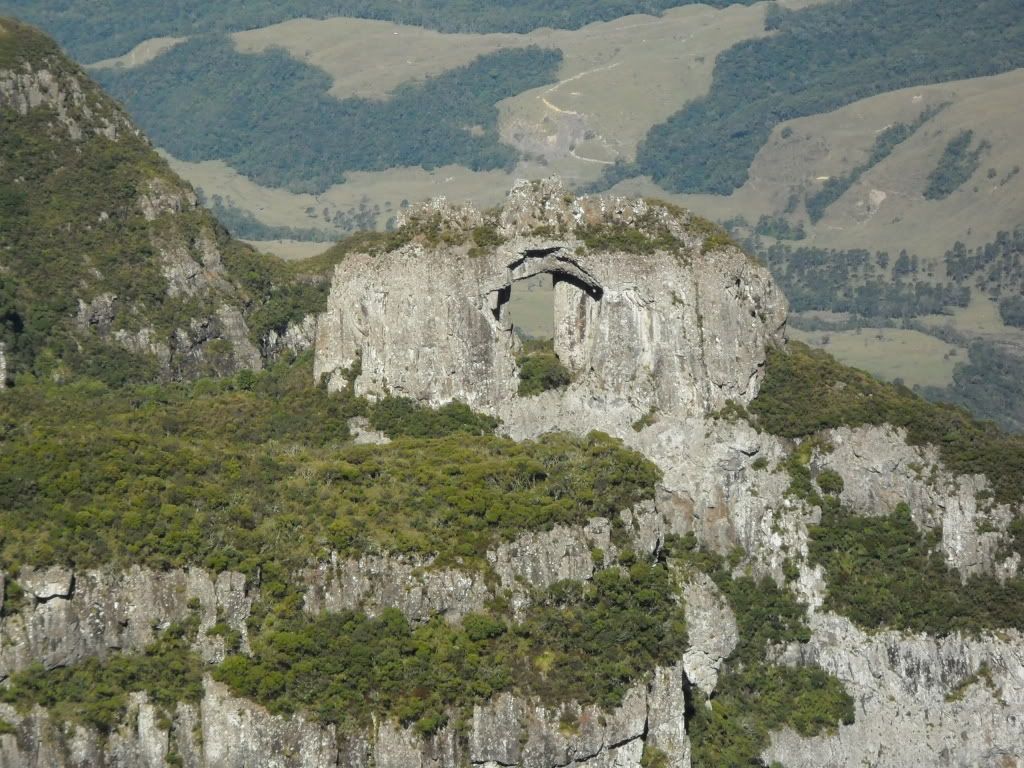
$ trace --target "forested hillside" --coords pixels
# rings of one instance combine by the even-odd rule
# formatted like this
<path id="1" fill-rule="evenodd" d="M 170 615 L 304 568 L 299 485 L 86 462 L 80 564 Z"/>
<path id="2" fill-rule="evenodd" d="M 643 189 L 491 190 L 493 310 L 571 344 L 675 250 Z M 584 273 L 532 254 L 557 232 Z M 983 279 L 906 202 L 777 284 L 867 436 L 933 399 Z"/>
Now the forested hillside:
<path id="1" fill-rule="evenodd" d="M 347 170 L 379 171 L 398 166 L 421 166 L 428 168 L 455 163 L 477 170 L 514 167 L 519 154 L 499 141 L 497 101 L 554 80 L 562 57 L 559 51 L 532 47 L 500 51 L 421 83 L 409 83 L 398 88 L 387 101 L 353 98 L 338 101 L 327 93 L 332 83 L 327 75 L 276 50 L 258 54 L 239 54 L 227 37 L 196 37 L 137 70 L 99 70 L 98 79 L 114 96 L 122 100 L 158 144 L 183 160 L 222 159 L 261 184 L 317 192 L 342 181 Z M 188 121 L 178 119 L 184 113 L 191 115 Z"/>

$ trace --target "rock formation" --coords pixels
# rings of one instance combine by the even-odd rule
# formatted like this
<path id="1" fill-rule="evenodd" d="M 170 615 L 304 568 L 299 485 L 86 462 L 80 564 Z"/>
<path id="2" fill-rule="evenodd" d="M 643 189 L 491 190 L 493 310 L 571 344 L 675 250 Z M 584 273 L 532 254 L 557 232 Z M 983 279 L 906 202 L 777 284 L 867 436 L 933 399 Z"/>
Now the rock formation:
<path id="1" fill-rule="evenodd" d="M 486 213 L 436 202 L 411 213 L 390 250 L 351 254 L 336 269 L 326 312 L 316 321 L 316 376 L 370 397 L 401 395 L 436 406 L 456 399 L 500 418 L 503 432 L 526 439 L 550 430 L 607 431 L 657 464 L 663 475 L 654 500 L 583 525 L 527 532 L 486 552 L 487 574 L 381 552 L 311 564 L 295 574 L 308 613 L 398 608 L 415 624 L 439 616 L 454 622 L 500 595 L 514 614 L 525 609 L 537 590 L 565 579 L 586 582 L 628 545 L 639 556 L 658 557 L 668 535 L 693 534 L 705 549 L 730 557 L 738 573 L 751 572 L 792 590 L 807 606 L 811 640 L 770 649 L 776 663 L 821 668 L 839 680 L 855 701 L 855 722 L 815 737 L 777 730 L 761 758 L 791 766 L 1024 766 L 1024 638 L 1012 631 L 940 638 L 890 631 L 869 634 L 824 608 L 825 574 L 808 560 L 808 528 L 821 520 L 821 509 L 787 493 L 790 478 L 777 467 L 798 445 L 715 413 L 749 403 L 758 393 L 769 344 L 784 344 L 785 302 L 767 271 L 686 211 L 644 200 L 572 197 L 551 180 L 516 185 L 502 210 Z M 359 733 L 340 733 L 300 715 L 280 717 L 206 679 L 201 700 L 160 713 L 143 694 L 133 696 L 127 717 L 110 736 L 56 722 L 48 712 L 1 706 L 0 762 L 5 766 L 155 766 L 170 761 L 192 768 L 267 768 L 275 766 L 554 768 L 638 768 L 656 758 L 672 768 L 692 763 L 687 721 L 697 692 L 713 706 L 725 662 L 741 640 L 737 619 L 715 581 L 698 572 L 679 574 L 690 646 L 683 656 L 631 685 L 620 706 L 607 711 L 568 700 L 556 706 L 510 691 L 476 706 L 460 730 L 453 723 L 427 736 L 385 718 Z M 35 662 L 52 667 L 143 647 L 157 627 L 197 615 L 201 629 L 196 649 L 209 662 L 224 655 L 223 641 L 202 632 L 220 619 L 238 632 L 245 653 L 247 620 L 260 585 L 234 573 L 24 569 L 18 575 L 27 603 L 0 622 L 0 679 Z M 902 432 L 885 426 L 825 431 L 807 451 L 811 468 L 834 470 L 843 480 L 842 499 L 854 514 L 878 516 L 908 502 L 920 527 L 940 532 L 945 562 L 963 575 L 1015 576 L 1020 558 L 1002 551 L 1016 508 L 987 502 L 988 479 L 949 472 L 934 449 L 908 446 Z M 555 277 L 555 353 L 572 374 L 572 384 L 528 398 L 518 396 L 520 346 L 506 305 L 513 282 L 546 271 Z M 200 275 L 183 261 L 167 274 L 176 291 L 192 291 Z M 312 320 L 266 342 L 283 350 L 314 334 Z M 82 315 L 104 323 L 106 302 L 92 302 Z M 359 422 L 362 442 L 383 440 Z M 156 196 L 153 211 L 175 205 Z"/>
<path id="2" fill-rule="evenodd" d="M 329 375 L 332 388 L 344 386 L 344 372 L 359 364 L 355 392 L 367 395 L 399 394 L 435 405 L 455 400 L 499 416 L 520 430 L 537 433 L 568 422 L 582 429 L 612 422 L 629 424 L 652 410 L 706 415 L 732 400 L 745 404 L 756 395 L 767 344 L 781 339 L 786 303 L 767 271 L 734 246 L 704 251 L 706 239 L 689 213 L 641 200 L 570 197 L 556 180 L 517 184 L 493 224 L 476 211 L 436 202 L 415 213 L 406 227 L 439 226 L 463 243 L 412 241 L 383 258 L 357 253 L 337 266 L 327 311 L 319 318 L 315 375 Z M 513 283 L 542 273 L 554 276 L 555 351 L 575 377 L 566 393 L 524 406 L 517 399 L 519 340 L 512 327 L 507 304 Z M 630 250 L 636 243 L 587 243 L 590 230 L 639 232 L 641 255 Z M 479 254 L 471 245 L 475 230 L 491 226 L 502 243 Z M 654 249 L 659 236 L 668 247 Z"/>

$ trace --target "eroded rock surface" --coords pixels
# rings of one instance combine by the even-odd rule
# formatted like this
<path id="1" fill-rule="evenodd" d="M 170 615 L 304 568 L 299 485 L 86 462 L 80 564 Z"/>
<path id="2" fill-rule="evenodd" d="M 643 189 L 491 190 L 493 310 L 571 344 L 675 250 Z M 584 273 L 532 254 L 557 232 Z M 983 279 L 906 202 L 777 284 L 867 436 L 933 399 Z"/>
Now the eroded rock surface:
<path id="1" fill-rule="evenodd" d="M 840 726 L 836 734 L 804 738 L 789 730 L 775 735 L 764 759 L 781 761 L 791 768 L 838 768 L 851 765 L 972 767 L 983 766 L 1013 767 L 1024 765 L 1024 640 L 1018 632 L 1004 632 L 975 639 L 954 635 L 942 639 L 891 632 L 870 635 L 854 627 L 848 619 L 830 614 L 819 614 L 811 618 L 812 638 L 809 644 L 792 648 L 782 660 L 817 665 L 841 680 L 856 703 L 855 723 Z"/>
<path id="2" fill-rule="evenodd" d="M 473 233 L 484 221 L 473 209 L 454 209 L 436 201 L 416 215 L 441 222 L 465 238 L 463 245 L 440 244 L 436 247 L 416 240 L 384 256 L 353 254 L 336 268 L 327 310 L 318 321 L 315 375 L 330 374 L 332 388 L 344 386 L 342 372 L 359 363 L 355 392 L 372 396 L 393 393 L 436 405 L 457 399 L 535 433 L 559 423 L 559 415 L 629 424 L 654 408 L 705 414 L 733 399 L 745 403 L 755 396 L 768 342 L 780 339 L 786 303 L 767 272 L 733 246 L 704 251 L 689 214 L 639 200 L 569 197 L 557 182 L 519 183 L 512 191 L 496 225 L 505 243 L 481 253 L 470 253 Z M 566 391 L 524 405 L 518 397 L 517 339 L 507 308 L 512 283 L 542 273 L 552 274 L 555 281 L 555 350 L 576 378 Z M 663 247 L 641 256 L 609 242 L 588 248 L 585 233 L 599 228 L 634 227 L 662 237 Z M 523 425 L 530 413 L 543 429 Z"/>

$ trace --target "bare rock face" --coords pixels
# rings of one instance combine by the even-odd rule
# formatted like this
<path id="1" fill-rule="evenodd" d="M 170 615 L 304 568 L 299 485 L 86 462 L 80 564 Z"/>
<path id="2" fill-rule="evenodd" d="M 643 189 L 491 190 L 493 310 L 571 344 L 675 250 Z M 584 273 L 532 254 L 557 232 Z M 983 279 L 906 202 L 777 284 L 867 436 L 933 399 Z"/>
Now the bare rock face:
<path id="1" fill-rule="evenodd" d="M 130 121 L 122 111 L 99 99 L 85 85 L 81 73 L 54 58 L 33 64 L 27 62 L 16 69 L 0 69 L 0 109 L 9 109 L 26 116 L 30 111 L 41 108 L 49 109 L 55 114 L 57 123 L 71 141 L 81 141 L 87 130 L 115 141 L 123 133 L 136 133 Z"/>
<path id="2" fill-rule="evenodd" d="M 720 665 L 734 651 L 739 639 L 736 620 L 724 597 L 711 579 L 699 571 L 691 577 L 683 588 L 687 629 L 690 645 L 683 658 L 683 664 L 687 679 L 709 696 L 716 688 Z"/>
<path id="3" fill-rule="evenodd" d="M 971 639 L 955 635 L 943 639 L 889 632 L 870 635 L 854 627 L 847 619 L 830 614 L 818 614 L 811 619 L 812 640 L 803 647 L 791 648 L 784 661 L 816 664 L 841 680 L 856 703 L 855 723 L 840 726 L 836 734 L 804 738 L 789 730 L 773 735 L 765 761 L 779 760 L 792 768 L 838 768 L 851 765 L 971 767 L 975 766 L 1024 766 L 1024 640 L 1017 631 Z"/>
<path id="4" fill-rule="evenodd" d="M 451 569 L 433 569 L 429 560 L 368 555 L 357 559 L 332 558 L 330 562 L 317 565 L 306 570 L 301 577 L 307 588 L 305 594 L 305 609 L 311 613 L 362 610 L 372 617 L 387 608 L 398 608 L 411 622 L 422 622 L 439 614 L 452 621 L 459 621 L 466 613 L 482 610 L 487 599 L 491 596 L 482 575 Z"/>
<path id="5" fill-rule="evenodd" d="M 142 694 L 132 694 L 125 719 L 106 739 L 90 729 L 55 722 L 41 707 L 23 714 L 12 706 L 0 704 L 0 717 L 12 726 L 14 733 L 0 736 L 0 763 L 6 768 L 157 768 L 174 752 L 185 766 L 196 768 L 252 768 L 257 765 L 278 768 L 449 768 L 466 764 L 523 768 L 560 768 L 571 765 L 589 768 L 640 768 L 645 739 L 672 756 L 669 768 L 689 768 L 689 745 L 683 718 L 684 706 L 681 669 L 657 669 L 650 684 L 629 689 L 621 706 L 608 714 L 570 701 L 558 708 L 545 708 L 535 701 L 504 693 L 485 707 L 476 707 L 465 738 L 449 726 L 428 737 L 392 721 L 379 722 L 364 736 L 338 734 L 333 726 L 323 726 L 300 716 L 275 716 L 249 701 L 232 696 L 224 686 L 208 678 L 204 682 L 204 695 L 199 703 L 179 703 L 174 713 L 162 713 Z"/>
<path id="6" fill-rule="evenodd" d="M 220 620 L 241 633 L 243 648 L 248 647 L 246 622 L 256 593 L 241 574 L 229 572 L 211 575 L 199 569 L 159 572 L 136 567 L 124 572 L 93 570 L 74 573 L 67 568 L 53 567 L 45 569 L 24 568 L 18 578 L 28 598 L 25 608 L 0 620 L 0 680 L 37 662 L 49 668 L 69 665 L 91 657 L 105 658 L 116 652 L 140 652 L 156 638 L 156 632 L 197 613 L 200 623 L 196 650 L 209 662 L 219 661 L 226 654 L 222 637 L 208 637 L 205 632 Z"/>
<path id="7" fill-rule="evenodd" d="M 964 577 L 979 573 L 999 573 L 1005 577 L 1015 575 L 1018 565 L 1016 559 L 997 563 L 997 554 L 1005 532 L 1015 513 L 1008 505 L 996 505 L 989 502 L 991 486 L 983 475 L 954 475 L 942 466 L 937 449 L 932 446 L 916 447 L 906 444 L 904 433 L 887 426 L 832 430 L 828 436 L 835 449 L 820 462 L 838 473 L 844 478 L 843 503 L 863 514 L 887 515 L 901 502 L 909 506 L 915 523 L 924 530 L 941 530 L 943 551 L 949 566 L 960 570 Z"/>
<path id="8" fill-rule="evenodd" d="M 781 338 L 786 303 L 767 272 L 734 247 L 703 248 L 704 239 L 691 214 L 640 200 L 569 197 L 556 180 L 537 184 L 518 182 L 497 220 L 489 225 L 475 210 L 452 208 L 437 200 L 416 213 L 407 228 L 439 226 L 448 234 L 434 245 L 420 237 L 385 255 L 355 254 L 337 266 L 327 309 L 318 322 L 315 375 L 329 374 L 334 389 L 344 385 L 342 372 L 360 363 L 355 392 L 371 396 L 398 394 L 436 405 L 456 399 L 521 424 L 531 412 L 545 427 L 523 430 L 537 433 L 564 418 L 628 424 L 655 408 L 705 414 L 732 400 L 747 402 L 755 396 L 768 342 Z M 555 280 L 555 351 L 575 377 L 565 392 L 525 403 L 518 397 L 517 339 L 506 306 L 513 283 L 546 272 Z M 474 236 L 486 228 L 504 242 L 490 249 L 473 249 Z M 630 237 L 647 244 L 629 253 Z"/>

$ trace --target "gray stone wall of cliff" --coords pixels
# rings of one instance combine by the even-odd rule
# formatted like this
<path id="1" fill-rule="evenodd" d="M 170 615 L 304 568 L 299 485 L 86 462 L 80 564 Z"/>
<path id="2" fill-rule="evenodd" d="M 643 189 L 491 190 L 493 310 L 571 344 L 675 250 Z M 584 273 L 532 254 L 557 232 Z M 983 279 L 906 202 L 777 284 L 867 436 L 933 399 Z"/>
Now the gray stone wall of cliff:
<path id="1" fill-rule="evenodd" d="M 433 248 L 414 241 L 383 257 L 353 254 L 337 266 L 327 310 L 318 321 L 315 376 L 329 374 L 333 388 L 345 384 L 340 372 L 360 362 L 355 392 L 372 396 L 395 393 L 436 405 L 456 399 L 519 425 L 532 413 L 539 429 L 548 428 L 564 413 L 582 427 L 615 420 L 628 425 L 653 409 L 707 414 L 731 400 L 745 403 L 755 397 L 768 343 L 781 340 L 786 304 L 767 271 L 733 246 L 702 252 L 702 238 L 689 229 L 687 215 L 640 200 L 569 197 L 555 180 L 538 184 L 520 183 L 511 191 L 496 228 L 506 242 L 478 256 L 443 244 Z M 566 393 L 522 404 L 517 396 L 519 343 L 506 306 L 512 283 L 543 272 L 555 278 L 555 351 L 575 376 Z M 578 227 L 656 227 L 672 233 L 679 250 L 642 254 L 588 248 L 577 235 Z M 435 202 L 416 214 L 468 232 L 484 222 L 479 212 Z"/>

